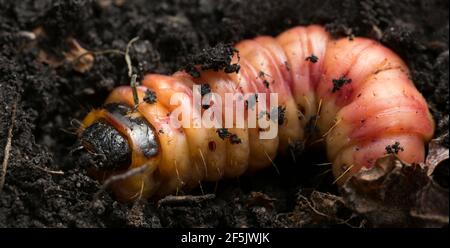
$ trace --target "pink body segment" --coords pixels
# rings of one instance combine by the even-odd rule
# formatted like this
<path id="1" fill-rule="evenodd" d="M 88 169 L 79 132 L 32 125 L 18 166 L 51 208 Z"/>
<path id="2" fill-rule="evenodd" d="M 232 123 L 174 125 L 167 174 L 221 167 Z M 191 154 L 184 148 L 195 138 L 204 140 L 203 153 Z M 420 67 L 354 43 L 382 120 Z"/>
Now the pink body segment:
<path id="1" fill-rule="evenodd" d="M 139 92 L 141 100 L 147 88 L 157 94 L 157 103 L 142 102 L 136 110 L 158 130 L 162 130 L 159 135 L 162 153 L 158 167 L 160 182 L 147 185 L 155 187 L 153 195 L 163 195 L 170 194 L 184 187 L 192 187 L 199 184 L 202 180 L 215 181 L 223 177 L 238 177 L 248 171 L 254 171 L 271 165 L 277 153 L 287 154 L 294 144 L 311 142 L 311 125 L 317 129 L 324 144 L 336 178 L 339 184 L 361 169 L 373 167 L 377 159 L 387 154 L 387 147 L 398 143 L 401 148 L 395 156 L 408 163 L 419 163 L 424 161 L 426 144 L 433 137 L 434 123 L 425 100 L 411 80 L 407 66 L 394 52 L 375 41 L 366 38 L 334 39 L 319 25 L 292 28 L 275 37 L 261 36 L 251 40 L 245 40 L 235 45 L 240 55 L 233 57 L 233 62 L 240 63 L 240 71 L 228 74 L 221 71 L 202 71 L 200 78 L 194 78 L 184 72 L 178 72 L 171 76 L 149 74 L 143 80 Z M 178 107 L 193 120 L 200 117 L 206 109 L 199 111 L 193 107 L 193 92 L 192 87 L 197 84 L 208 84 L 211 91 L 223 97 L 227 93 L 278 93 L 278 105 L 284 109 L 284 120 L 279 125 L 278 137 L 270 140 L 259 140 L 259 128 L 233 127 L 228 130 L 239 138 L 239 143 L 218 137 L 216 128 L 172 128 L 167 121 Z M 112 93 L 106 102 L 119 102 L 132 106 L 132 93 L 130 87 L 120 87 Z M 178 104 L 173 105 L 170 101 L 172 95 L 177 93 L 184 95 Z M 248 119 L 248 109 L 244 115 Z"/>

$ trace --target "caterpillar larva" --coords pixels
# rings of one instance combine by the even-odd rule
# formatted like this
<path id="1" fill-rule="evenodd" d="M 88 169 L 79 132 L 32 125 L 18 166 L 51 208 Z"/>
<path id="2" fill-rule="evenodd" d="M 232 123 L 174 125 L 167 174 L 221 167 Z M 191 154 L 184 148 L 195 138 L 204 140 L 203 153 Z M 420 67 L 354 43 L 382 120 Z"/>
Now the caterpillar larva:
<path id="1" fill-rule="evenodd" d="M 363 167 L 372 167 L 377 159 L 385 155 L 387 148 L 394 149 L 400 159 L 408 163 L 423 162 L 425 155 L 425 145 L 434 133 L 434 124 L 426 102 L 409 77 L 408 68 L 395 53 L 373 40 L 362 38 L 333 40 L 321 26 L 314 25 L 306 27 L 296 27 L 288 30 L 275 37 L 261 36 L 251 40 L 245 40 L 235 45 L 240 54 L 233 57 L 233 62 L 240 65 L 238 72 L 204 71 L 198 79 L 184 72 L 177 72 L 171 76 L 150 74 L 145 77 L 138 89 L 140 104 L 134 106 L 132 88 L 125 86 L 117 88 L 109 95 L 103 108 L 91 111 L 84 120 L 79 132 L 81 144 L 91 153 L 104 154 L 108 161 L 92 171 L 96 178 L 103 179 L 143 166 L 143 171 L 112 184 L 112 189 L 120 200 L 132 200 L 139 197 L 146 198 L 156 195 L 161 196 L 198 185 L 203 180 L 214 181 L 224 177 L 237 177 L 248 171 L 253 171 L 269 166 L 277 153 L 286 153 L 290 146 L 305 141 L 311 121 L 323 138 L 334 174 L 340 184 Z M 203 105 L 200 111 L 194 107 L 194 85 L 200 85 L 202 93 L 214 92 L 221 96 L 227 93 L 278 93 L 278 135 L 271 139 L 259 139 L 262 129 L 258 127 L 230 128 L 226 129 L 185 127 L 178 128 L 169 123 L 175 109 L 196 117 L 209 108 Z M 170 100 L 174 93 L 183 93 L 179 104 L 172 105 Z M 244 118 L 249 118 L 247 109 Z M 193 116 L 188 122 L 195 121 Z"/>

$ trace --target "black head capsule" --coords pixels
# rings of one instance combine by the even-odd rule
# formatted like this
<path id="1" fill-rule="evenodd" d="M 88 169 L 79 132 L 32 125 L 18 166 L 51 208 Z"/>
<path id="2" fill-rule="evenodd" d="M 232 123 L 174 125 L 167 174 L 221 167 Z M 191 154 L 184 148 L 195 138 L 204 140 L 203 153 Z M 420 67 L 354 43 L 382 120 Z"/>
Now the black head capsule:
<path id="1" fill-rule="evenodd" d="M 81 144 L 88 153 L 87 155 L 92 158 L 95 168 L 113 170 L 128 166 L 131 162 L 131 150 L 126 138 L 121 135 L 116 129 L 104 121 L 100 121 L 93 124 L 85 129 L 83 133 L 81 134 L 80 139 Z"/>
<path id="2" fill-rule="evenodd" d="M 159 141 L 157 133 L 151 124 L 145 120 L 142 116 L 133 111 L 128 107 L 124 105 L 115 103 L 105 105 L 104 108 L 115 121 L 111 121 L 101 118 L 96 122 L 84 129 L 80 136 L 80 142 L 84 149 L 89 154 L 82 154 L 88 156 L 92 162 L 88 163 L 99 169 L 106 170 L 126 169 L 131 165 L 133 152 L 138 152 L 146 158 L 151 158 L 158 155 L 160 147 Z M 128 138 L 118 130 L 124 130 L 129 129 Z M 131 149 L 139 149 L 139 151 L 134 151 Z"/>

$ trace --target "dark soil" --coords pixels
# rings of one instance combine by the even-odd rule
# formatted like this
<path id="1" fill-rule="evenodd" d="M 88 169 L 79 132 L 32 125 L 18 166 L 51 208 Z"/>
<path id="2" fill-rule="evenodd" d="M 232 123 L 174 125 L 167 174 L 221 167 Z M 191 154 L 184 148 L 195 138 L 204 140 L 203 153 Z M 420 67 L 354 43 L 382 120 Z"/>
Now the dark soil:
<path id="1" fill-rule="evenodd" d="M 69 153 L 76 141 L 74 120 L 81 120 L 89 110 L 100 105 L 112 88 L 128 83 L 127 68 L 123 58 L 114 54 L 97 55 L 92 69 L 84 73 L 76 72 L 70 63 L 55 68 L 37 61 L 38 47 L 57 57 L 67 51 L 66 38 L 73 37 L 88 51 L 98 51 L 115 48 L 123 50 L 133 37 L 140 36 L 131 52 L 133 63 L 140 77 L 146 72 L 169 73 L 188 67 L 194 61 L 210 68 L 225 66 L 231 43 L 260 34 L 275 35 L 295 25 L 324 24 L 335 36 L 350 35 L 370 37 L 378 40 L 400 54 L 410 66 L 414 81 L 429 103 L 438 125 L 436 136 L 447 134 L 443 142 L 448 148 L 449 92 L 448 70 L 449 66 L 448 38 L 449 34 L 448 0 L 364 0 L 325 1 L 273 0 L 244 1 L 206 0 L 125 1 L 115 0 L 96 1 L 82 0 L 31 0 L 17 1 L 0 0 L 0 161 L 5 160 L 4 148 L 8 142 L 8 130 L 14 125 L 5 185 L 0 195 L 0 227 L 100 227 L 123 226 L 143 227 L 230 226 L 282 227 L 327 226 L 343 225 L 341 219 L 347 219 L 352 214 L 342 203 L 327 167 L 315 165 L 325 162 L 323 153 L 312 149 L 293 162 L 281 158 L 276 161 L 280 174 L 272 168 L 254 175 L 203 186 L 204 195 L 198 190 L 190 193 L 200 196 L 177 198 L 170 197 L 158 202 L 140 202 L 133 204 L 116 203 L 109 192 L 101 192 L 97 200 L 93 199 L 100 185 L 89 177 Z M 33 46 L 28 32 L 42 26 L 48 35 Z M 306 208 L 311 203 L 332 217 L 325 218 Z M 370 222 L 356 218 L 344 225 L 371 226 Z"/>

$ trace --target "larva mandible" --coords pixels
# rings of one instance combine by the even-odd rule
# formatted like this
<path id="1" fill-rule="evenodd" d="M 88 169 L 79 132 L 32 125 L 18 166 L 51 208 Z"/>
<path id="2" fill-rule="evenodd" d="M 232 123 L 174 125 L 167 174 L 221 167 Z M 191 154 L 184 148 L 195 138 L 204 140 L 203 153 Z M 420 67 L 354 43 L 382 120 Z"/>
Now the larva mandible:
<path id="1" fill-rule="evenodd" d="M 101 153 L 108 157 L 108 162 L 100 168 L 92 169 L 94 177 L 103 179 L 146 165 L 142 172 L 113 183 L 111 187 L 119 199 L 127 201 L 142 197 L 161 196 L 174 193 L 181 188 L 188 189 L 199 184 L 202 180 L 215 181 L 223 177 L 237 177 L 247 171 L 253 171 L 269 166 L 278 152 L 285 153 L 291 144 L 304 141 L 307 134 L 306 127 L 312 120 L 324 139 L 324 144 L 336 178 L 340 184 L 362 168 L 373 166 L 376 160 L 386 154 L 386 149 L 395 143 L 397 156 L 407 163 L 423 162 L 425 155 L 425 146 L 434 133 L 434 123 L 425 100 L 415 87 L 410 78 L 407 66 L 395 53 L 375 41 L 365 38 L 343 39 L 332 39 L 322 26 L 312 25 L 305 27 L 294 27 L 275 37 L 261 36 L 251 40 L 244 40 L 235 46 L 240 54 L 233 57 L 233 62 L 240 65 L 238 72 L 228 73 L 221 71 L 203 71 L 199 78 L 194 78 L 185 72 L 177 72 L 170 76 L 154 74 L 146 75 L 138 89 L 140 104 L 134 109 L 132 89 L 127 86 L 115 88 L 107 99 L 104 107 L 92 111 L 87 115 L 78 131 L 81 144 L 90 152 Z M 169 104 L 170 95 L 179 92 L 187 94 L 186 102 L 192 103 L 192 85 L 206 83 L 206 89 L 222 95 L 227 92 L 277 92 L 283 116 L 277 138 L 264 140 L 258 138 L 259 128 L 235 128 L 231 130 L 217 130 L 213 128 L 174 128 L 167 122 L 171 112 L 176 106 Z M 191 112 L 195 111 L 190 104 L 182 104 L 183 111 Z M 231 134 L 231 138 L 223 139 Z"/>

